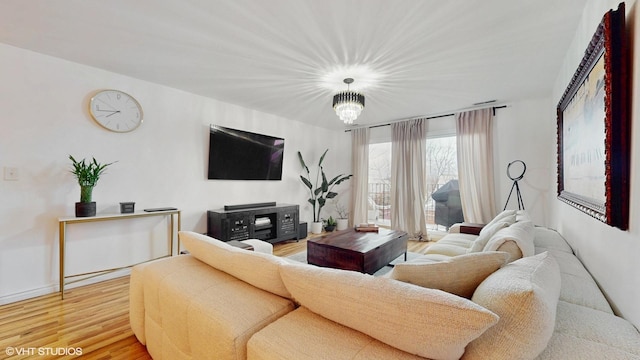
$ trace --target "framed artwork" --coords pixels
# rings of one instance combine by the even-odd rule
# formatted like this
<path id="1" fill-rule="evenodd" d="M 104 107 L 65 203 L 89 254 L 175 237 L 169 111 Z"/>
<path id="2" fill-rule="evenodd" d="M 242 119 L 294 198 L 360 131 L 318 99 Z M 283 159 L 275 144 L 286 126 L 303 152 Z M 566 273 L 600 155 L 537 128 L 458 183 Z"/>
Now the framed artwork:
<path id="1" fill-rule="evenodd" d="M 628 104 L 627 47 L 625 32 L 625 3 L 621 3 L 616 11 L 610 10 L 605 14 L 594 35 L 577 70 L 571 80 L 557 107 L 558 183 L 558 198 L 568 204 L 610 225 L 624 230 L 628 229 L 629 209 L 630 148 L 630 124 Z"/>

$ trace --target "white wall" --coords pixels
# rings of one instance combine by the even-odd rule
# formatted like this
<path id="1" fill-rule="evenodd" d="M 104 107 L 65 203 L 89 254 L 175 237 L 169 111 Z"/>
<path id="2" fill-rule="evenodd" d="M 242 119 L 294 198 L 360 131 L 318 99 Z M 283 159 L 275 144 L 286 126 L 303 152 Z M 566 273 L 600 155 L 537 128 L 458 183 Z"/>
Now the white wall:
<path id="1" fill-rule="evenodd" d="M 182 230 L 206 231 L 206 210 L 220 208 L 224 205 L 272 201 L 301 205 L 301 221 L 311 221 L 312 217 L 305 190 L 299 179 L 300 167 L 296 153 L 300 149 L 308 161 L 316 161 L 325 148 L 330 149 L 324 164 L 329 175 L 350 170 L 350 138 L 348 133 L 327 130 L 162 86 L 5 45 L 0 44 L 0 172 L 5 167 L 18 167 L 19 181 L 0 181 L 0 304 L 55 291 L 58 283 L 58 217 L 73 216 L 75 202 L 79 200 L 79 187 L 70 172 L 69 153 L 78 158 L 94 157 L 101 162 L 117 161 L 100 180 L 93 194 L 99 213 L 118 213 L 120 201 L 135 201 L 136 211 L 151 207 L 174 206 L 182 210 Z M 68 230 L 68 274 L 126 265 L 160 255 L 167 251 L 167 219 L 153 218 L 70 226 Z M 206 179 L 206 164 L 208 157 L 208 127 L 212 123 L 285 138 L 283 181 L 215 181 Z M 98 126 L 87 114 L 88 100 L 98 90 L 106 88 L 120 89 L 136 97 L 144 108 L 144 123 L 132 133 L 112 133 Z M 349 185 L 345 182 L 339 192 L 348 192 Z"/>
<path id="2" fill-rule="evenodd" d="M 638 63 L 640 56 L 640 50 L 635 40 L 639 38 L 640 11 L 635 1 L 626 1 L 627 26 L 632 52 L 630 61 L 633 65 L 631 98 L 632 106 L 632 148 L 631 163 L 630 226 L 628 231 L 622 231 L 600 222 L 564 203 L 558 201 L 552 192 L 550 221 L 572 245 L 576 250 L 577 254 L 597 281 L 609 299 L 618 314 L 634 323 L 640 329 L 640 263 L 637 259 L 640 254 L 640 178 L 637 173 L 640 162 L 640 122 L 638 121 L 640 108 L 640 92 L 637 91 L 640 78 Z M 581 60 L 591 38 L 606 11 L 617 8 L 619 1 L 607 0 L 590 0 L 585 8 L 582 20 L 571 45 L 568 49 L 562 69 L 557 78 L 553 91 L 553 105 L 558 102 Z M 556 186 L 555 173 L 549 180 L 552 186 Z M 555 161 L 555 151 L 549 160 Z M 555 122 L 555 118 L 547 120 Z"/>
<path id="3" fill-rule="evenodd" d="M 548 225 L 549 193 L 556 191 L 548 182 L 549 177 L 556 173 L 556 163 L 549 161 L 551 154 L 555 152 L 555 139 L 556 129 L 555 124 L 547 120 L 555 117 L 548 98 L 542 98 L 510 103 L 508 107 L 497 109 L 494 119 L 494 172 L 496 205 L 498 213 L 503 209 L 508 198 L 507 209 L 517 209 L 518 205 L 515 188 L 510 198 L 509 194 L 513 186 L 513 182 L 507 175 L 508 164 L 516 160 L 522 160 L 526 165 L 526 171 L 522 180 L 518 182 L 524 205 L 533 222 L 537 225 Z M 519 164 L 514 164 L 510 175 L 517 176 L 520 168 Z"/>

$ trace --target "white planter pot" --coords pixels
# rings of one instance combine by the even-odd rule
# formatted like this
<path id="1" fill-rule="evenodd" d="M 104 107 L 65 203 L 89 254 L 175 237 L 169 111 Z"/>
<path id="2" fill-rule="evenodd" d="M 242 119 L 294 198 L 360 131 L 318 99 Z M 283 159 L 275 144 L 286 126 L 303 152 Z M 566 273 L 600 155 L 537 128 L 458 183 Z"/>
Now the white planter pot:
<path id="1" fill-rule="evenodd" d="M 310 232 L 314 234 L 318 234 L 322 233 L 323 223 L 321 222 L 312 222 L 310 226 Z"/>
<path id="2" fill-rule="evenodd" d="M 336 230 L 340 231 L 348 228 L 348 219 L 337 219 L 337 225 Z"/>

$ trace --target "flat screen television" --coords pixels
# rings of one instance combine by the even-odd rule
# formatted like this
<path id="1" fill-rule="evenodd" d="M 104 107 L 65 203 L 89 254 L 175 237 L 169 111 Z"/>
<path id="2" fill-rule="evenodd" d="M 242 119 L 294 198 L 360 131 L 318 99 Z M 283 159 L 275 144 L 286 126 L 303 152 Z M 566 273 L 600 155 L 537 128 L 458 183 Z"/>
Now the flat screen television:
<path id="1" fill-rule="evenodd" d="M 284 139 L 215 125 L 210 125 L 210 136 L 208 170 L 208 179 L 237 180 L 281 180 L 282 176 L 283 153 L 284 149 Z"/>

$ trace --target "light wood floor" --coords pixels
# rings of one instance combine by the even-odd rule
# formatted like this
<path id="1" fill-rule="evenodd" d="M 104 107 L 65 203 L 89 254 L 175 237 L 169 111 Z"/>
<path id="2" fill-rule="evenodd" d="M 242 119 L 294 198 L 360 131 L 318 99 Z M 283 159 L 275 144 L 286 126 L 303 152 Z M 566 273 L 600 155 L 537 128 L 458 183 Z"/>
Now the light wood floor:
<path id="1" fill-rule="evenodd" d="M 58 293 L 0 306 L 0 359 L 69 359 L 73 358 L 92 359 L 151 359 L 144 346 L 139 343 L 130 329 L 128 313 L 129 289 L 129 277 L 127 276 L 65 291 L 65 300 L 61 299 Z M 274 245 L 274 255 L 285 257 L 306 250 L 306 240 L 290 241 Z M 408 250 L 412 252 L 423 253 L 432 242 L 409 241 Z M 45 354 L 64 354 L 79 348 L 83 356 L 61 356 Z"/>

